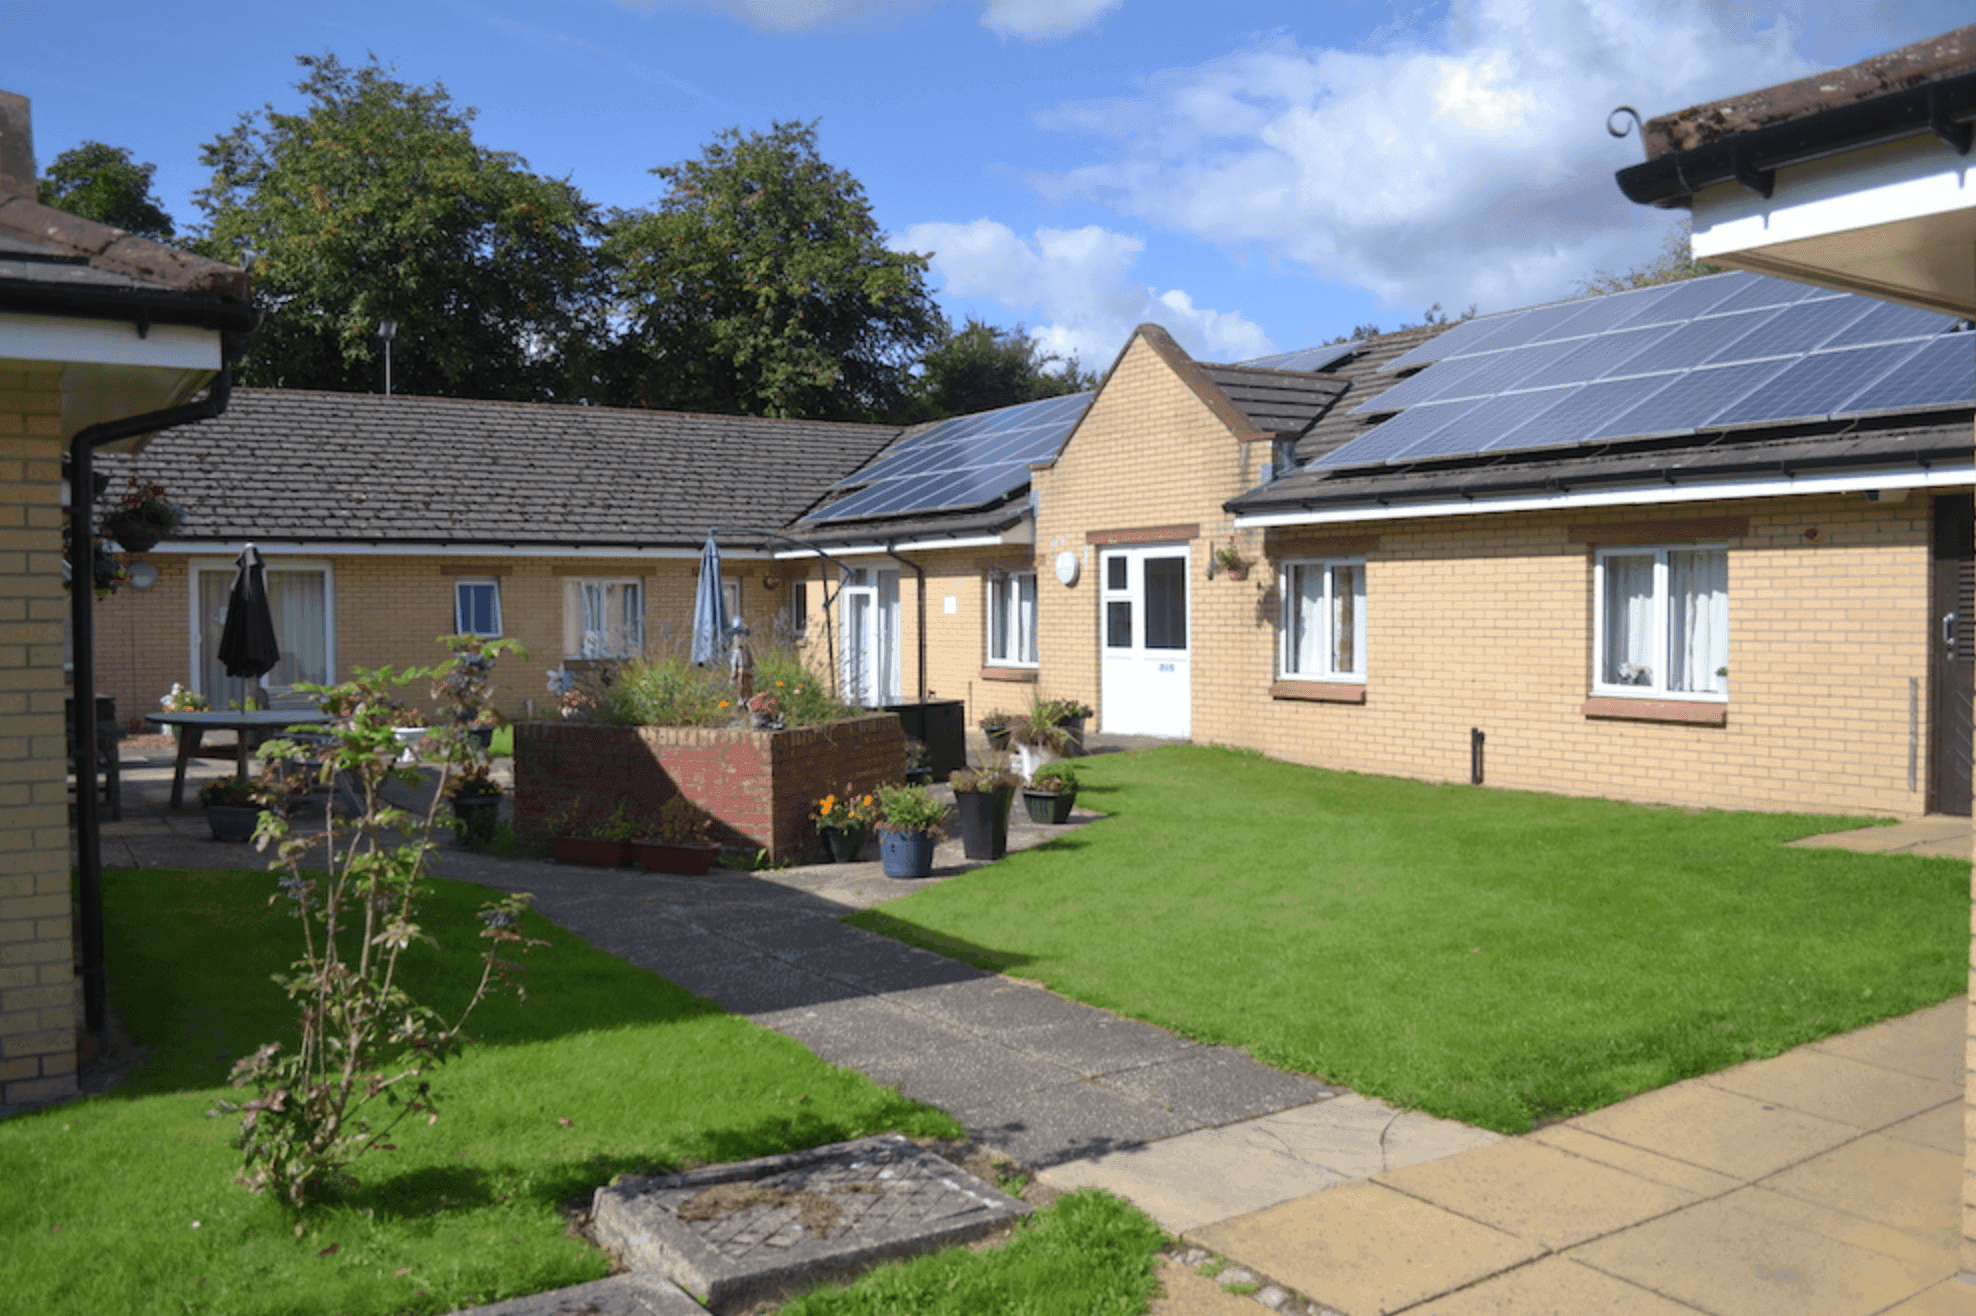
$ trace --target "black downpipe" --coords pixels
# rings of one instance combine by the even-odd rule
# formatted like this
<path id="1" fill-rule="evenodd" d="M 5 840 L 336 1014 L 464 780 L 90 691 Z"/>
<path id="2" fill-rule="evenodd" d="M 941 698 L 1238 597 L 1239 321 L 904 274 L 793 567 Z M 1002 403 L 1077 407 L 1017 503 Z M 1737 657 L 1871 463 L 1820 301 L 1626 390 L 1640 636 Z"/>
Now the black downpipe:
<path id="1" fill-rule="evenodd" d="M 1484 756 L 1485 734 L 1480 728 L 1471 728 L 1471 785 L 1480 786 L 1484 784 Z"/>
<path id="2" fill-rule="evenodd" d="M 107 1024 L 107 982 L 104 947 L 101 846 L 97 805 L 97 734 L 93 637 L 95 514 L 93 455 L 97 448 L 141 435 L 217 417 L 225 411 L 231 394 L 231 367 L 222 368 L 202 401 L 87 427 L 72 437 L 70 462 L 71 620 L 73 653 L 73 769 L 77 783 L 75 822 L 80 912 L 78 932 L 81 949 L 85 1029 L 101 1039 Z"/>

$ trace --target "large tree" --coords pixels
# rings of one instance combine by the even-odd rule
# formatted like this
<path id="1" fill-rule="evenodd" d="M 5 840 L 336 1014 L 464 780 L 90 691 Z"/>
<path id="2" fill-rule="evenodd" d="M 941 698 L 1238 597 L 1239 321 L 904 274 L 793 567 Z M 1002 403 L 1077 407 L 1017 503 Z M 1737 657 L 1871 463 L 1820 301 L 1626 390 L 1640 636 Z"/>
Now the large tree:
<path id="1" fill-rule="evenodd" d="M 924 282 L 925 257 L 888 250 L 858 181 L 819 158 L 814 123 L 778 122 L 766 133 L 725 130 L 696 159 L 652 170 L 669 188 L 653 209 L 617 213 L 605 248 L 616 282 L 615 316 L 622 330 L 604 378 L 606 397 L 623 404 L 754 415 L 860 420 L 896 417 L 908 404 L 914 363 L 941 339 L 942 320 Z"/>
<path id="2" fill-rule="evenodd" d="M 581 395 L 603 310 L 592 242 L 600 234 L 594 209 L 568 181 L 536 176 L 515 154 L 484 148 L 472 138 L 473 109 L 455 107 L 443 85 L 409 86 L 375 61 L 354 69 L 329 56 L 299 56 L 304 110 L 283 114 L 268 105 L 204 147 L 201 159 L 214 170 L 211 185 L 196 196 L 208 219 L 199 247 L 234 263 L 252 254 L 257 299 L 272 312 L 243 368 L 246 383 L 362 392 L 383 386 L 379 322 L 396 322 L 392 360 L 395 388 L 417 394 L 560 400 Z"/>
<path id="3" fill-rule="evenodd" d="M 1679 281 L 1722 272 L 1723 267 L 1695 258 L 1692 249 L 1692 224 L 1683 220 L 1670 229 L 1664 240 L 1661 254 L 1656 258 L 1630 270 L 1617 274 L 1601 271 L 1581 283 L 1580 295 L 1602 295 Z"/>
<path id="4" fill-rule="evenodd" d="M 988 410 L 1092 389 L 1097 381 L 1074 356 L 1067 359 L 1047 351 L 1019 324 L 1009 331 L 970 317 L 960 331 L 948 333 L 938 345 L 925 353 L 914 389 L 914 419 L 934 419 Z"/>
<path id="5" fill-rule="evenodd" d="M 57 155 L 38 184 L 38 201 L 65 212 L 119 227 L 138 236 L 166 242 L 174 236 L 175 223 L 157 202 L 151 191 L 155 165 L 135 162 L 128 149 L 86 140 L 82 145 Z"/>

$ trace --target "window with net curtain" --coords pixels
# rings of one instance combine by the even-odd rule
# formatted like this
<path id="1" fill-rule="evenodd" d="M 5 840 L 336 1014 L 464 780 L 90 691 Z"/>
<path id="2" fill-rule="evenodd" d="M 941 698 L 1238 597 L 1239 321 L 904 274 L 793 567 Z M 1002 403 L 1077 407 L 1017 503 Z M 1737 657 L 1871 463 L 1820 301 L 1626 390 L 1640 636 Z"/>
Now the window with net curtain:
<path id="1" fill-rule="evenodd" d="M 1365 677 L 1366 620 L 1364 559 L 1340 559 L 1292 562 L 1285 565 L 1283 587 L 1284 602 L 1282 676 L 1295 679 L 1364 681 Z"/>
<path id="2" fill-rule="evenodd" d="M 1032 571 L 995 571 L 989 578 L 989 662 L 996 665 L 1033 666 L 1038 664 L 1036 632 L 1036 573 Z"/>
<path id="3" fill-rule="evenodd" d="M 1602 550 L 1596 557 L 1595 688 L 1598 693 L 1712 700 L 1726 699 L 1728 690 L 1728 574 L 1725 547 L 1661 546 Z"/>
<path id="4" fill-rule="evenodd" d="M 270 607 L 282 659 L 258 683 L 271 695 L 283 695 L 299 682 L 326 684 L 334 679 L 331 664 L 332 583 L 328 567 L 269 562 L 265 575 Z M 243 698 L 255 683 L 228 677 L 217 655 L 236 569 L 230 565 L 196 568 L 200 612 L 197 640 L 200 658 L 201 691 L 219 708 Z"/>
<path id="5" fill-rule="evenodd" d="M 571 578 L 564 580 L 563 650 L 565 658 L 588 659 L 611 659 L 640 657 L 643 649 L 642 583 L 635 579 L 593 579 Z"/>

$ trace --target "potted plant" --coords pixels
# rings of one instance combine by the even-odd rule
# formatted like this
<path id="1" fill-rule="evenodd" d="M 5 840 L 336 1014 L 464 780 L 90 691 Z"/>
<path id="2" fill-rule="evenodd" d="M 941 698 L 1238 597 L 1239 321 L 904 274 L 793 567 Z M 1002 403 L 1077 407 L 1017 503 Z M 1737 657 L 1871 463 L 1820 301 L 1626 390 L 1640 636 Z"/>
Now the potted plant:
<path id="1" fill-rule="evenodd" d="M 167 695 L 160 697 L 159 702 L 162 709 L 169 712 L 207 711 L 211 707 L 208 701 L 202 694 L 186 689 L 181 683 L 175 683 Z M 175 742 L 181 740 L 185 731 L 184 727 L 174 726 L 169 728 Z"/>
<path id="2" fill-rule="evenodd" d="M 1241 581 L 1246 579 L 1249 563 L 1239 554 L 1232 537 L 1227 545 L 1213 550 L 1212 555 L 1213 562 L 1231 581 Z"/>
<path id="3" fill-rule="evenodd" d="M 904 778 L 908 785 L 930 785 L 934 777 L 929 748 L 924 741 L 907 736 L 904 742 Z"/>
<path id="4" fill-rule="evenodd" d="M 584 821 L 579 803 L 570 815 L 560 815 L 549 820 L 552 854 L 557 862 L 586 866 L 621 867 L 631 863 L 630 839 L 641 830 L 628 814 L 627 804 L 621 802 L 609 817 L 600 821 Z"/>
<path id="5" fill-rule="evenodd" d="M 1023 791 L 1025 806 L 1032 821 L 1040 824 L 1061 825 L 1067 822 L 1075 800 L 1079 784 L 1075 769 L 1065 761 L 1040 766 Z"/>
<path id="6" fill-rule="evenodd" d="M 854 862 L 862 849 L 868 828 L 878 814 L 877 799 L 872 794 L 856 795 L 848 782 L 842 794 L 833 793 L 819 801 L 813 815 L 825 847 L 826 854 L 831 862 Z"/>
<path id="7" fill-rule="evenodd" d="M 497 830 L 499 809 L 503 791 L 501 785 L 492 778 L 487 764 L 483 762 L 468 767 L 448 786 L 455 832 L 460 843 L 470 849 L 478 850 L 492 843 Z"/>
<path id="8" fill-rule="evenodd" d="M 199 800 L 204 806 L 214 839 L 231 843 L 244 842 L 251 839 L 258 825 L 261 809 L 253 786 L 235 776 L 226 776 L 207 781 L 200 787 Z"/>
<path id="9" fill-rule="evenodd" d="M 1066 733 L 1064 751 L 1065 756 L 1080 756 L 1084 754 L 1084 738 L 1087 719 L 1094 715 L 1092 707 L 1078 700 L 1059 699 L 1049 701 L 1043 706 L 1042 715 L 1053 724 L 1063 729 Z"/>
<path id="10" fill-rule="evenodd" d="M 474 746 L 483 753 L 491 750 L 493 734 L 505 722 L 500 714 L 492 710 L 482 710 L 466 727 L 467 737 Z"/>
<path id="11" fill-rule="evenodd" d="M 1072 729 L 1062 719 L 1065 708 L 1080 709 L 1084 706 L 1064 701 L 1046 701 L 1038 697 L 1033 698 L 1029 712 L 1010 719 L 1010 740 L 1017 750 L 1019 772 L 1026 777 L 1033 776 L 1038 767 L 1061 758 L 1072 746 Z M 1081 738 L 1081 721 L 1077 732 Z"/>
<path id="12" fill-rule="evenodd" d="M 639 861 L 648 871 L 694 876 L 705 875 L 711 868 L 717 847 L 708 841 L 714 820 L 706 811 L 680 794 L 674 794 L 661 808 L 655 825 L 646 835 L 631 842 Z"/>
<path id="13" fill-rule="evenodd" d="M 1002 858 L 1007 850 L 1007 829 L 1010 806 L 1021 778 L 1008 769 L 1006 756 L 991 756 L 980 768 L 961 769 L 951 775 L 950 784 L 954 792 L 964 852 L 966 858 L 992 860 Z"/>
<path id="14" fill-rule="evenodd" d="M 759 731 L 784 729 L 785 723 L 780 704 L 773 693 L 765 691 L 756 693 L 749 698 L 746 705 L 750 713 L 752 729 Z"/>
<path id="15" fill-rule="evenodd" d="M 984 714 L 977 723 L 986 737 L 990 751 L 1003 752 L 1009 750 L 1010 734 L 1010 723 L 1015 715 L 999 710 Z"/>
<path id="16" fill-rule="evenodd" d="M 947 814 L 946 806 L 934 798 L 929 788 L 923 785 L 892 785 L 879 788 L 879 822 L 882 859 L 886 876 L 894 878 L 923 878 L 931 874 L 935 841 Z"/>
<path id="17" fill-rule="evenodd" d="M 141 483 L 132 475 L 117 505 L 106 514 L 102 523 L 102 532 L 119 543 L 125 551 L 139 553 L 148 551 L 179 526 L 181 519 L 178 509 L 168 502 L 164 486 L 156 483 Z"/>

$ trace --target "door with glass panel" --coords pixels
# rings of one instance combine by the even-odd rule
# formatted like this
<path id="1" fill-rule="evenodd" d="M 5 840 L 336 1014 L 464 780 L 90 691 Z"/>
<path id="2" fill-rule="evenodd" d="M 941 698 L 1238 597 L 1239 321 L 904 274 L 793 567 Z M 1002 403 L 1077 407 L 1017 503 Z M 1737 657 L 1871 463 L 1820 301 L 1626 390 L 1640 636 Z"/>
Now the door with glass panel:
<path id="1" fill-rule="evenodd" d="M 840 648 L 840 675 L 842 696 L 846 703 L 871 707 L 900 701 L 899 652 L 899 572 L 862 569 L 844 571 L 839 597 L 841 623 Z"/>
<path id="2" fill-rule="evenodd" d="M 333 604 L 328 567 L 284 565 L 270 560 L 265 579 L 282 659 L 259 682 L 274 699 L 287 695 L 297 682 L 329 683 L 333 670 Z M 236 568 L 230 565 L 195 568 L 191 643 L 198 687 L 215 708 L 225 708 L 244 699 L 256 682 L 229 677 L 217 656 Z"/>
<path id="3" fill-rule="evenodd" d="M 1183 544 L 1106 549 L 1100 554 L 1101 731 L 1118 734 L 1140 734 L 1184 738 L 1191 734 L 1190 636 L 1188 599 L 1189 551 Z"/>
<path id="4" fill-rule="evenodd" d="M 1937 497 L 1934 502 L 1934 547 L 1932 567 L 1931 703 L 1932 721 L 1929 806 L 1930 812 L 1967 816 L 1972 811 L 1971 760 L 1976 734 L 1972 734 L 1972 683 L 1976 678 L 1976 506 L 1967 494 Z"/>

